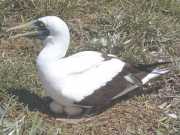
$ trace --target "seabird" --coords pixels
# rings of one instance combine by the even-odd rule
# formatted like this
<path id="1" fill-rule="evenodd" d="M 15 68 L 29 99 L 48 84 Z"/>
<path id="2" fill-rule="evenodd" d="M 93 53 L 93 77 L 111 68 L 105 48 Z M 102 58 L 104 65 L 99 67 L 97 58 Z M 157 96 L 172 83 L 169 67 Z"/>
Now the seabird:
<path id="1" fill-rule="evenodd" d="M 11 31 L 14 30 L 28 27 L 36 31 L 31 32 L 27 32 L 23 34 L 18 34 L 10 38 L 17 38 L 23 36 L 33 36 L 37 37 L 43 41 L 43 45 L 44 47 L 39 54 L 36 61 L 37 63 L 37 67 L 40 79 L 43 85 L 48 96 L 50 96 L 53 100 L 49 105 L 51 110 L 56 113 L 65 113 L 71 116 L 80 114 L 82 110 L 87 109 L 104 106 L 111 103 L 114 100 L 120 97 L 137 88 L 141 87 L 145 84 L 152 79 L 157 77 L 168 72 L 169 70 L 165 68 L 156 68 L 162 64 L 167 64 L 167 62 L 146 65 L 140 64 L 135 65 L 133 64 L 127 63 L 118 58 L 118 57 L 111 54 L 104 54 L 99 52 L 93 51 L 85 51 L 77 53 L 67 57 L 65 56 L 69 46 L 70 40 L 70 33 L 67 24 L 63 20 L 58 17 L 54 16 L 46 16 L 38 19 L 25 24 L 8 29 L 7 31 Z"/>

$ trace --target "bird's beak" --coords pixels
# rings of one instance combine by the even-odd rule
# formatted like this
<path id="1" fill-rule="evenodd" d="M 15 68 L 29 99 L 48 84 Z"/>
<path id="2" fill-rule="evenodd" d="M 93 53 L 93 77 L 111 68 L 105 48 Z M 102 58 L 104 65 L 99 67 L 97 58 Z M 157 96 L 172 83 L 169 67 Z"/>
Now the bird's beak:
<path id="1" fill-rule="evenodd" d="M 35 20 L 30 22 L 29 22 L 21 25 L 10 28 L 6 30 L 6 32 L 10 32 L 21 29 L 27 30 L 28 29 L 32 30 L 34 31 L 30 31 L 23 33 L 14 35 L 9 37 L 11 39 L 15 39 L 21 37 L 31 37 L 36 36 L 42 33 L 38 28 L 36 25 L 37 20 Z"/>

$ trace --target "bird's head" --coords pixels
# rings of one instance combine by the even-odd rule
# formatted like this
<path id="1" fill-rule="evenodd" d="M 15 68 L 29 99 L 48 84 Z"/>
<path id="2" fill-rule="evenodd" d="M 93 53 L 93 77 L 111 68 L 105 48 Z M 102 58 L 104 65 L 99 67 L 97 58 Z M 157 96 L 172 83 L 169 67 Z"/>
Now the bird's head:
<path id="1" fill-rule="evenodd" d="M 25 24 L 24 24 L 10 28 L 7 31 L 7 32 L 19 29 L 27 29 L 28 27 L 28 31 L 30 29 L 31 31 L 26 32 L 22 34 L 18 34 L 11 37 L 9 38 L 16 38 L 24 36 L 27 37 L 36 37 L 42 40 L 44 40 L 48 37 L 50 36 L 53 37 L 59 37 L 57 38 L 65 37 L 69 37 L 69 32 L 68 27 L 65 22 L 58 17 L 54 16 L 45 16 L 27 23 Z"/>
<path id="2" fill-rule="evenodd" d="M 67 51 L 69 44 L 70 39 L 70 35 L 68 27 L 65 22 L 58 17 L 54 16 L 47 16 L 28 22 L 28 23 L 13 27 L 8 29 L 7 32 L 12 31 L 19 29 L 24 29 L 29 31 L 22 34 L 17 34 L 9 38 L 14 39 L 20 37 L 33 37 L 41 39 L 43 41 L 44 49 L 41 51 L 40 56 L 42 56 L 45 60 L 49 59 L 51 60 L 57 58 L 64 57 Z"/>

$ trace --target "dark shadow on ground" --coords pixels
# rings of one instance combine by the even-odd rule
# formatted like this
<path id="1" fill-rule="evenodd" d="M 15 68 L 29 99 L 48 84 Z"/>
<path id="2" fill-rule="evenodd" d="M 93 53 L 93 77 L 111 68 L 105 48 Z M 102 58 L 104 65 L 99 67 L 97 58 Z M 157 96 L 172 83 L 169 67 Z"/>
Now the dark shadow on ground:
<path id="1" fill-rule="evenodd" d="M 9 89 L 9 94 L 18 98 L 18 101 L 24 104 L 24 106 L 28 106 L 29 110 L 32 111 L 38 111 L 42 113 L 46 114 L 51 117 L 58 118 L 67 118 L 67 115 L 63 114 L 56 114 L 50 111 L 49 105 L 52 100 L 51 98 L 47 97 L 41 97 L 33 93 L 26 89 Z M 120 101 L 125 101 L 134 97 L 135 96 L 145 95 L 153 93 L 157 93 L 159 88 L 161 88 L 162 87 L 158 85 L 151 88 L 145 89 L 137 89 L 127 94 L 126 95 L 119 98 L 113 102 L 107 105 L 100 108 L 95 108 L 89 111 L 90 110 L 85 110 L 83 114 L 80 116 L 72 117 L 70 118 L 75 118 L 90 117 L 96 115 L 97 115 L 103 112 L 117 103 L 122 102 Z"/>
<path id="2" fill-rule="evenodd" d="M 24 89 L 9 89 L 7 93 L 11 95 L 12 96 L 18 97 L 17 98 L 19 102 L 24 104 L 24 106 L 28 106 L 28 109 L 31 111 L 38 111 L 42 113 L 46 114 L 53 117 L 65 117 L 67 116 L 63 115 L 56 114 L 50 111 L 49 106 L 50 102 L 51 104 L 52 99 L 49 97 L 40 97 L 40 96 L 36 94 L 31 92 L 30 90 Z"/>

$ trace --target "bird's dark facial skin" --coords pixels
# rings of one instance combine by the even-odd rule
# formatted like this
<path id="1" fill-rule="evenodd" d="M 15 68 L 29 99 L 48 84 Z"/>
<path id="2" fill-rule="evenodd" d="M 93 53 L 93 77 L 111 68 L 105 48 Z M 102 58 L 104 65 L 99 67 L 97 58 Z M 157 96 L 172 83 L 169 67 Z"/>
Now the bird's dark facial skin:
<path id="1" fill-rule="evenodd" d="M 38 21 L 35 21 L 33 25 L 36 27 L 37 27 L 38 30 L 42 30 L 47 28 L 46 27 L 45 25 L 42 21 L 36 20 Z"/>
<path id="2" fill-rule="evenodd" d="M 46 26 L 43 22 L 38 20 L 38 21 L 35 22 L 34 25 L 39 32 L 38 32 L 37 36 L 40 40 L 44 40 L 48 35 L 49 37 L 50 32 L 49 31 L 46 27 Z"/>

